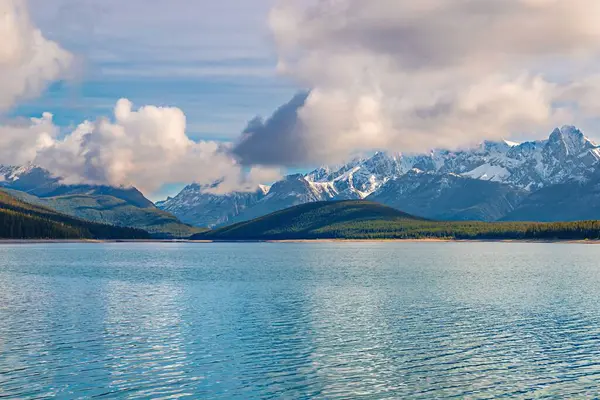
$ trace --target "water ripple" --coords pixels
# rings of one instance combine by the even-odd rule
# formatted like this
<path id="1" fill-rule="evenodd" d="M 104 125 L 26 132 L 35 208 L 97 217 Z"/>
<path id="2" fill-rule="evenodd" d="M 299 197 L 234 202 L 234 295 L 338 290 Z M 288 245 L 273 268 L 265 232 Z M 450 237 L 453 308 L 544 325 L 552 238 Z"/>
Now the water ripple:
<path id="1" fill-rule="evenodd" d="M 600 274 L 597 267 L 600 246 L 553 247 L 541 245 L 469 244 L 469 248 L 442 244 L 330 244 L 166 245 L 71 245 L 0 246 L 0 398 L 263 399 L 430 398 L 596 398 L 600 384 Z"/>

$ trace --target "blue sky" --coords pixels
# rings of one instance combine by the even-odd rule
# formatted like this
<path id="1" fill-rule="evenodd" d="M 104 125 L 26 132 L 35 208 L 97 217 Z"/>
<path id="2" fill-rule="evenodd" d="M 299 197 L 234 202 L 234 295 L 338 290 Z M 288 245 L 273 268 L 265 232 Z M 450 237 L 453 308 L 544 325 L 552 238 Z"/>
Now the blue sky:
<path id="1" fill-rule="evenodd" d="M 137 105 L 167 105 L 182 108 L 188 119 L 188 132 L 191 138 L 226 140 L 236 137 L 248 121 L 257 114 L 266 116 L 292 96 L 296 89 L 293 83 L 276 74 L 276 57 L 266 21 L 271 2 L 267 0 L 240 1 L 174 0 L 167 2 L 152 0 L 105 0 L 101 2 L 90 0 L 30 0 L 30 11 L 35 22 L 49 39 L 55 40 L 78 57 L 78 74 L 70 82 L 53 84 L 42 98 L 22 105 L 13 112 L 17 115 L 35 115 L 47 110 L 55 114 L 55 121 L 62 126 L 76 124 L 83 120 L 111 114 L 117 100 L 125 96 Z"/>
<path id="2" fill-rule="evenodd" d="M 48 110 L 63 129 L 100 116 L 111 117 L 117 100 L 124 97 L 135 103 L 121 102 L 115 126 L 89 125 L 91 137 L 73 134 L 56 141 L 56 128 L 47 136 L 33 119 L 30 138 L 24 142 L 15 127 L 14 147 L 20 150 L 16 159 L 32 159 L 69 181 L 137 186 L 153 199 L 162 199 L 190 181 L 209 183 L 222 176 L 249 188 L 248 177 L 267 184 L 289 168 L 334 164 L 374 151 L 426 152 L 434 148 L 465 148 L 485 140 L 545 138 L 556 125 L 576 124 L 594 139 L 599 107 L 600 75 L 596 73 L 600 52 L 600 30 L 595 17 L 600 11 L 598 0 L 579 0 L 572 6 L 559 1 L 542 2 L 490 0 L 480 4 L 441 0 L 433 7 L 422 7 L 419 2 L 344 0 L 335 1 L 293 0 L 27 0 L 29 11 L 44 35 L 77 57 L 67 82 L 54 82 L 42 96 L 12 109 L 13 116 L 36 116 Z M 72 66 L 71 56 L 47 41 L 40 43 L 28 21 L 13 17 L 21 31 L 10 24 L 4 54 L 9 74 L 3 74 L 10 108 L 16 95 L 38 96 L 38 86 L 63 77 L 55 69 L 62 62 Z M 235 141 L 254 115 L 268 116 L 301 89 L 312 89 L 305 103 L 291 105 L 289 113 L 253 127 L 229 153 L 210 140 Z M 277 74 L 277 65 L 305 86 Z M 182 110 L 152 107 L 137 109 L 143 105 L 174 106 Z M 35 64 L 18 54 L 37 55 Z"/>
<path id="3" fill-rule="evenodd" d="M 77 74 L 71 81 L 54 83 L 41 98 L 22 104 L 13 111 L 14 115 L 39 115 L 46 111 L 53 113 L 56 124 L 65 128 L 102 116 L 110 116 L 118 98 L 128 98 L 138 106 L 149 104 L 180 107 L 187 116 L 188 135 L 193 139 L 229 141 L 238 136 L 250 119 L 257 115 L 269 116 L 274 109 L 288 100 L 297 90 L 293 83 L 276 73 L 276 57 L 267 22 L 268 12 L 272 5 L 270 0 L 241 1 L 237 0 L 172 0 L 168 2 L 153 0 L 52 0 L 29 0 L 30 12 L 35 23 L 48 38 L 57 42 L 77 56 Z M 157 192 L 148 194 L 154 201 L 175 194 L 187 182 L 167 185 Z"/>

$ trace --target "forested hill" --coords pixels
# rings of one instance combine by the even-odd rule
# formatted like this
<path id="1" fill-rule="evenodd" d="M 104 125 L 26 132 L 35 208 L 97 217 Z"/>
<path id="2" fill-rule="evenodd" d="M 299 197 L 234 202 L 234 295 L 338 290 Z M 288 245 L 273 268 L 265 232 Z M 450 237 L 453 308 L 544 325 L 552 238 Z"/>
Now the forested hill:
<path id="1" fill-rule="evenodd" d="M 0 238 L 5 239 L 150 239 L 149 233 L 143 230 L 131 228 L 117 227 L 110 225 L 89 222 L 62 214 L 47 208 L 33 205 L 19 200 L 0 190 Z"/>
<path id="2" fill-rule="evenodd" d="M 289 208 L 251 221 L 236 224 L 193 236 L 196 240 L 287 240 L 312 239 L 424 239 L 428 238 L 478 240 L 501 240 L 505 239 L 524 240 L 569 240 L 600 239 L 600 221 L 565 222 L 553 223 L 510 222 L 494 223 L 461 221 L 459 222 L 433 221 L 415 217 L 380 204 L 366 201 L 339 201 L 310 203 Z"/>
<path id="3" fill-rule="evenodd" d="M 194 240 L 206 238 L 232 240 L 293 239 L 332 237 L 346 237 L 361 226 L 371 225 L 382 221 L 412 223 L 427 221 L 380 204 L 367 201 L 338 201 L 334 202 L 320 202 L 308 203 L 289 208 L 249 221 L 236 224 L 193 236 Z"/>

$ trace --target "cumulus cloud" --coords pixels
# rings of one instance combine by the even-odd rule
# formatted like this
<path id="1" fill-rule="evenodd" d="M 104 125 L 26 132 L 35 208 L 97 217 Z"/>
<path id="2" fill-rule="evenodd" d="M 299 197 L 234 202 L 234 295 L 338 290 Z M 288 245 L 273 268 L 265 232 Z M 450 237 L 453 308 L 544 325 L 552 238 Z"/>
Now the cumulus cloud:
<path id="1" fill-rule="evenodd" d="M 2 164 L 17 165 L 22 165 L 30 162 L 35 159 L 38 153 L 44 149 L 52 145 L 59 132 L 58 128 L 53 124 L 52 120 L 53 116 L 49 113 L 45 113 L 41 118 L 24 119 L 24 118 L 13 120 L 8 123 L 0 125 L 0 159 Z"/>
<path id="2" fill-rule="evenodd" d="M 305 103 L 309 93 L 299 93 L 289 102 L 281 107 L 267 120 L 257 117 L 250 122 L 233 148 L 232 151 L 242 164 L 249 165 L 260 163 L 267 165 L 290 165 L 301 164 L 312 157 L 311 150 L 313 146 L 309 143 L 305 143 L 306 135 L 302 134 L 304 128 L 298 118 L 298 111 Z"/>
<path id="3" fill-rule="evenodd" d="M 46 87 L 48 83 L 65 77 L 73 60 L 73 56 L 56 43 L 46 39 L 39 30 L 31 22 L 25 0 L 0 0 L 0 112 L 10 109 L 17 101 L 38 96 Z"/>
<path id="4" fill-rule="evenodd" d="M 119 186 L 134 186 L 147 193 L 154 192 L 165 184 L 195 182 L 203 184 L 222 183 L 211 190 L 215 192 L 256 190 L 258 183 L 278 179 L 281 175 L 279 169 L 256 166 L 249 168 L 241 166 L 232 156 L 230 150 L 231 145 L 212 141 L 193 141 L 186 134 L 186 116 L 179 108 L 147 106 L 135 109 L 129 100 L 121 99 L 116 104 L 113 117 L 83 122 L 70 132 L 62 132 L 53 122 L 53 116 L 47 112 L 40 118 L 21 118 L 5 120 L 0 124 L 0 163 L 18 165 L 32 162 L 48 170 L 67 184 L 80 183 Z M 46 39 L 30 20 L 25 0 L 0 0 L 0 110 L 0 114 L 15 105 L 18 101 L 39 95 L 48 83 L 64 77 L 73 61 L 73 56 L 55 43 Z"/>
<path id="5" fill-rule="evenodd" d="M 270 22 L 279 51 L 279 70 L 312 90 L 302 105 L 296 100 L 283 107 L 291 118 L 287 122 L 280 119 L 281 109 L 265 124 L 250 124 L 244 137 L 235 150 L 243 162 L 253 161 L 292 165 L 340 161 L 354 152 L 383 149 L 408 152 L 429 150 L 434 147 L 455 148 L 474 144 L 484 139 L 508 138 L 519 133 L 542 134 L 558 123 L 575 122 L 598 110 L 593 99 L 599 98 L 597 79 L 587 73 L 600 59 L 600 3 L 595 0 L 441 0 L 403 1 L 324 0 L 311 2 L 283 0 L 271 11 Z M 286 142 L 301 145 L 266 148 L 260 144 L 277 143 L 277 129 Z M 577 97 L 585 94 L 585 102 Z"/>
<path id="6" fill-rule="evenodd" d="M 128 99 L 121 99 L 116 104 L 113 118 L 101 118 L 95 121 L 85 121 L 70 132 L 63 133 L 54 125 L 51 114 L 45 113 L 41 118 L 19 119 L 0 126 L 0 160 L 5 164 L 20 165 L 31 162 L 48 170 L 66 184 L 87 184 L 136 187 L 146 193 L 152 193 L 165 184 L 195 182 L 202 184 L 221 183 L 210 190 L 215 193 L 225 193 L 235 191 L 255 191 L 259 184 L 276 180 L 281 177 L 280 169 L 257 166 L 246 168 L 239 164 L 231 155 L 230 144 L 211 141 L 193 141 L 186 135 L 186 117 L 179 108 L 146 106 L 136 110 Z"/>
<path id="7" fill-rule="evenodd" d="M 178 108 L 147 106 L 135 110 L 129 100 L 121 99 L 115 107 L 113 120 L 103 118 L 93 122 L 87 121 L 81 124 L 69 134 L 58 137 L 48 115 L 41 120 L 34 120 L 29 129 L 31 138 L 25 144 L 13 140 L 7 147 L 15 149 L 22 147 L 22 153 L 27 154 L 34 163 L 47 169 L 68 184 L 81 183 L 120 186 L 134 186 L 143 191 L 150 193 L 169 183 L 191 182 L 208 183 L 223 181 L 215 191 L 254 190 L 267 176 L 276 179 L 279 175 L 277 169 L 254 168 L 247 171 L 233 160 L 226 144 L 209 141 L 193 141 L 186 135 L 186 119 L 184 113 Z M 42 125 L 52 132 L 43 131 L 36 125 Z M 36 129 L 40 132 L 37 138 L 33 134 Z"/>

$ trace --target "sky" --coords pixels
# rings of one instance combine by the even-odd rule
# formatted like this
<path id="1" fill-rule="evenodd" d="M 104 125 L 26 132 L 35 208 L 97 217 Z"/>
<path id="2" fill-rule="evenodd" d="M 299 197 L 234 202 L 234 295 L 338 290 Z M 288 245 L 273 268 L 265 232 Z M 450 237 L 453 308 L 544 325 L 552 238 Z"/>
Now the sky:
<path id="1" fill-rule="evenodd" d="M 0 164 L 17 164 L 32 162 L 49 170 L 65 182 L 137 187 L 155 201 L 173 194 L 184 185 L 195 181 L 218 193 L 255 190 L 258 184 L 275 181 L 291 171 L 302 171 L 325 164 L 337 164 L 374 151 L 427 152 L 434 148 L 459 149 L 474 146 L 485 140 L 531 140 L 545 138 L 556 125 L 575 124 L 594 139 L 600 111 L 600 3 L 596 0 L 371 0 L 219 0 L 0 0 L 0 77 Z"/>
<path id="2" fill-rule="evenodd" d="M 159 1 L 155 0 L 28 0 L 32 19 L 48 39 L 55 41 L 77 57 L 78 76 L 69 82 L 55 85 L 41 98 L 20 106 L 13 114 L 33 114 L 51 111 L 60 125 L 77 124 L 82 120 L 110 114 L 117 99 L 125 97 L 140 105 L 165 105 L 179 107 L 187 114 L 189 137 L 196 138 L 230 140 L 239 134 L 249 120 L 258 114 L 267 115 L 293 95 L 296 90 L 293 83 L 276 73 L 277 58 L 266 21 L 271 0 L 240 1 L 180 0 Z"/>
<path id="3" fill-rule="evenodd" d="M 119 98 L 125 97 L 139 105 L 161 105 L 181 108 L 186 113 L 188 137 L 195 139 L 226 141 L 234 139 L 254 116 L 268 114 L 291 97 L 297 89 L 294 83 L 276 72 L 277 57 L 266 21 L 272 0 L 237 1 L 181 0 L 160 1 L 152 0 L 52 0 L 29 0 L 29 8 L 32 19 L 48 39 L 55 41 L 77 57 L 77 71 L 75 77 L 66 82 L 53 83 L 40 98 L 21 104 L 12 111 L 12 115 L 36 116 L 51 111 L 58 126 L 67 127 L 110 114 Z M 168 183 L 149 195 L 155 201 L 175 194 L 188 182 Z"/>

